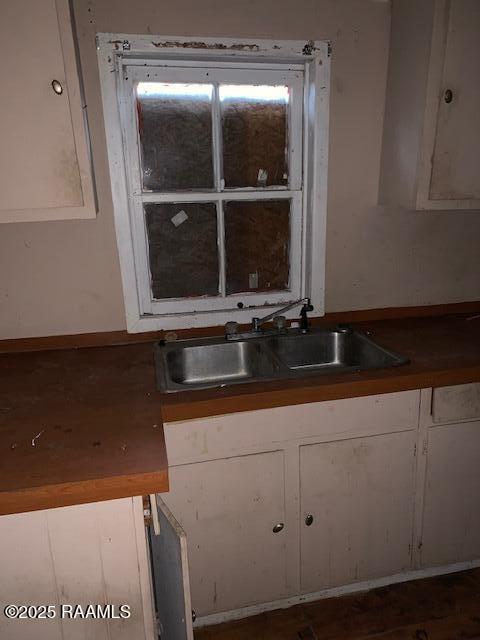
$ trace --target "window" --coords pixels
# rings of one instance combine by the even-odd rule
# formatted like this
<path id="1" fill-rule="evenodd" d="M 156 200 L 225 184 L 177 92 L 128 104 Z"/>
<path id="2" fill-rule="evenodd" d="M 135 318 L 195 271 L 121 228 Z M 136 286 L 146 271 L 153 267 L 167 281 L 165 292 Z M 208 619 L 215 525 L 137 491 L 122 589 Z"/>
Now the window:
<path id="1" fill-rule="evenodd" d="M 270 310 L 306 295 L 312 296 L 318 314 L 323 310 L 323 266 L 315 277 L 314 266 L 324 262 L 325 191 L 328 89 L 327 55 L 283 52 L 280 46 L 269 42 L 264 56 L 255 47 L 236 47 L 225 57 L 226 44 L 207 45 L 168 42 L 157 48 L 154 39 L 137 38 L 134 42 L 111 36 L 99 36 L 99 56 L 115 214 L 129 331 L 224 323 L 226 319 L 248 320 L 262 308 Z"/>

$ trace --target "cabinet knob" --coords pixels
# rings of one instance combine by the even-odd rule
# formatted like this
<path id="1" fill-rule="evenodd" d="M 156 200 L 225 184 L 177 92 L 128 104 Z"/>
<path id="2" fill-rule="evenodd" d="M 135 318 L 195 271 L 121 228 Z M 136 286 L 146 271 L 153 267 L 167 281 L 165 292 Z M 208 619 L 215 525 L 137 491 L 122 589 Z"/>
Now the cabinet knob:
<path id="1" fill-rule="evenodd" d="M 63 92 L 63 87 L 61 83 L 58 80 L 54 79 L 51 84 L 53 90 L 57 95 L 61 95 Z"/>
<path id="2" fill-rule="evenodd" d="M 311 526 L 313 522 L 314 519 L 312 514 L 308 514 L 305 518 L 305 522 L 306 526 Z"/>
<path id="3" fill-rule="evenodd" d="M 284 523 L 281 522 L 274 525 L 273 530 L 272 528 L 273 533 L 278 533 L 282 531 L 284 527 Z"/>
<path id="4" fill-rule="evenodd" d="M 195 610 L 192 609 L 191 614 L 192 612 L 192 622 L 195 622 L 196 620 L 197 615 L 196 614 Z"/>
<path id="5" fill-rule="evenodd" d="M 453 91 L 450 89 L 446 89 L 444 93 L 444 99 L 445 103 L 449 104 L 452 102 L 453 98 Z"/>

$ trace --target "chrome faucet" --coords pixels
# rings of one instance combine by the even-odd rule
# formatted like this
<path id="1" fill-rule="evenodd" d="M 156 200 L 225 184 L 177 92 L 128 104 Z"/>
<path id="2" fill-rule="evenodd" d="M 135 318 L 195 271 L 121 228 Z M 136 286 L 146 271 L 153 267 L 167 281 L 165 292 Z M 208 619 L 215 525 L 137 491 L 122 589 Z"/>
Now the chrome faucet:
<path id="1" fill-rule="evenodd" d="M 238 333 L 238 322 L 227 322 L 225 326 L 225 336 L 227 340 L 237 340 L 258 337 L 261 335 L 269 335 L 278 333 L 286 330 L 286 320 L 282 314 L 299 305 L 303 305 L 300 314 L 300 330 L 303 334 L 309 331 L 308 317 L 307 313 L 313 310 L 310 298 L 302 298 L 291 303 L 282 308 L 267 315 L 261 318 L 256 317 L 252 318 L 252 326 L 250 331 Z M 271 320 L 274 320 L 275 328 L 271 330 L 264 331 L 261 329 L 262 325 Z"/>
<path id="2" fill-rule="evenodd" d="M 307 312 L 313 310 L 313 306 L 311 304 L 310 298 L 302 298 L 284 307 L 261 318 L 252 317 L 252 331 L 259 331 L 261 326 L 265 323 L 277 317 L 282 316 L 286 312 L 295 307 L 301 304 L 303 305 L 301 312 L 301 319 L 300 328 L 308 332 L 308 323 Z"/>

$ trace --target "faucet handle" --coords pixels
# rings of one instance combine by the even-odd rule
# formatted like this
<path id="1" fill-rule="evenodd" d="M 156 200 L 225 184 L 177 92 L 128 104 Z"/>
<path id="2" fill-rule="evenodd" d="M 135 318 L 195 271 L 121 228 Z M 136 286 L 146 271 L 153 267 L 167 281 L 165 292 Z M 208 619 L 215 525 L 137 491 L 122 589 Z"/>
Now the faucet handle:
<path id="1" fill-rule="evenodd" d="M 260 322 L 260 318 L 256 317 L 253 317 L 252 320 L 252 330 L 255 331 L 259 331 L 260 329 L 261 324 Z"/>
<path id="2" fill-rule="evenodd" d="M 276 316 L 273 320 L 273 324 L 275 329 L 280 332 L 286 330 L 286 317 L 284 316 Z"/>
<path id="3" fill-rule="evenodd" d="M 235 321 L 228 321 L 225 325 L 225 334 L 227 337 L 230 336 L 237 334 L 239 329 L 239 323 Z"/>

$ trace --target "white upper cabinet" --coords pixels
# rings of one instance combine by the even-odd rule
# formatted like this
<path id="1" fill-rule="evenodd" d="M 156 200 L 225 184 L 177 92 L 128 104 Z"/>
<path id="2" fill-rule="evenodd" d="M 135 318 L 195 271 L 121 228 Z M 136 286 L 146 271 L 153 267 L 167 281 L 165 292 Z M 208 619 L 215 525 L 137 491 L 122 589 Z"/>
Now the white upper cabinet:
<path id="1" fill-rule="evenodd" d="M 475 0 L 393 0 L 392 21 L 379 201 L 384 204 L 422 210 L 480 209 L 480 76 L 477 69 L 480 56 L 480 2 Z"/>
<path id="2" fill-rule="evenodd" d="M 96 217 L 95 205 L 84 116 L 68 0 L 16 0 L 3 3 L 0 25 L 0 49 L 4 62 L 0 71 L 2 98 L 0 110 L 0 222 L 17 222 Z"/>

